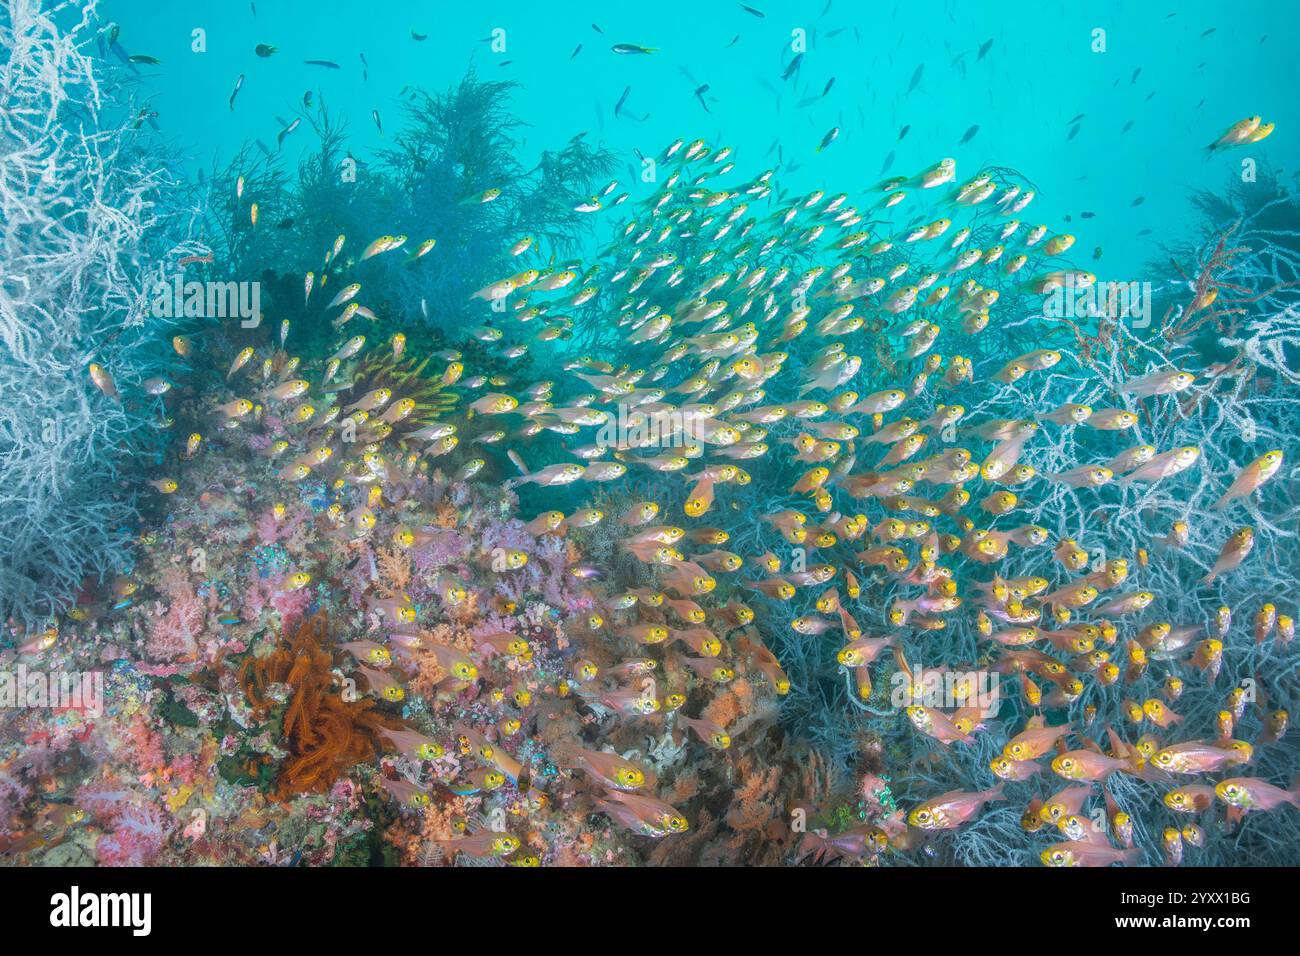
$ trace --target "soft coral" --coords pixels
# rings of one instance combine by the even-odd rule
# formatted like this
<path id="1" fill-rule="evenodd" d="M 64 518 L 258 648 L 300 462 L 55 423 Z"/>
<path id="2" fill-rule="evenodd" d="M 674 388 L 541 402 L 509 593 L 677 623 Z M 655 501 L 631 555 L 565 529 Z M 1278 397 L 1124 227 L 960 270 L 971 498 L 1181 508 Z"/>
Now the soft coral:
<path id="1" fill-rule="evenodd" d="M 266 693 L 270 684 L 287 684 L 292 694 L 283 716 L 283 739 L 290 754 L 282 763 L 277 780 L 276 797 L 283 800 L 302 793 L 323 792 L 358 763 L 374 758 L 379 731 L 400 728 L 401 722 L 374 709 L 372 700 L 346 700 L 334 685 L 333 655 L 322 646 L 328 632 L 325 617 L 319 614 L 299 624 L 290 638 L 267 657 L 246 659 L 240 671 L 240 680 L 250 705 L 262 716 L 269 712 L 273 703 Z"/>

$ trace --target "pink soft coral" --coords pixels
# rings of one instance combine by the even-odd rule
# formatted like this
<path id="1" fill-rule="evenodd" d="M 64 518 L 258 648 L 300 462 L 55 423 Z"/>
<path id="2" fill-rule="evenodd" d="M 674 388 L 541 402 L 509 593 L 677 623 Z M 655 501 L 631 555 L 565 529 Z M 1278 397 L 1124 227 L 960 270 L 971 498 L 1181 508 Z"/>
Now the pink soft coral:
<path id="1" fill-rule="evenodd" d="M 127 754 L 141 773 L 146 773 L 160 769 L 166 765 L 166 756 L 164 750 L 162 735 L 150 726 L 145 716 L 138 714 L 131 718 L 122 736 L 122 741 L 127 750 Z"/>
<path id="2" fill-rule="evenodd" d="M 279 590 L 271 580 L 254 577 L 250 583 L 244 598 L 244 608 L 251 617 L 256 618 L 269 606 L 280 615 L 283 626 L 288 626 L 303 615 L 312 602 L 312 591 L 307 588 L 294 591 Z"/>
<path id="3" fill-rule="evenodd" d="M 148 803 L 132 803 L 125 806 L 116 818 L 114 831 L 100 836 L 96 844 L 96 859 L 102 866 L 145 866 L 153 863 L 164 844 L 167 837 L 167 819 L 159 807 Z"/>
<path id="4" fill-rule="evenodd" d="M 149 632 L 145 648 L 148 658 L 157 661 L 173 661 L 179 659 L 197 660 L 199 649 L 198 639 L 205 627 L 207 612 L 205 604 L 190 587 L 186 593 L 174 597 L 169 605 L 164 609 L 160 601 L 157 606 L 161 610 L 149 623 Z"/>
<path id="5" fill-rule="evenodd" d="M 311 514 L 310 510 L 304 507 L 296 510 L 294 514 L 278 519 L 273 510 L 267 509 L 256 520 L 255 529 L 260 543 L 264 545 L 274 544 L 292 536 L 304 523 Z"/>

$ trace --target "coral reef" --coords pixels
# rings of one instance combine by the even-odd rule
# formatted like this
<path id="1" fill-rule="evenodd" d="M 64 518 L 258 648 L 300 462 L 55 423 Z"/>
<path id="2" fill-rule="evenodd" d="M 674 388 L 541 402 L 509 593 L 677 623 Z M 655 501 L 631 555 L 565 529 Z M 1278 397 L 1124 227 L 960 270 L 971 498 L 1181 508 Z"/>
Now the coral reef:
<path id="1" fill-rule="evenodd" d="M 103 693 L 61 705 L 0 708 L 0 858 L 21 863 L 345 865 L 1026 865 L 1086 853 L 1127 864 L 1296 862 L 1288 709 L 1296 697 L 1295 590 L 1300 474 L 1292 463 L 1300 326 L 1296 199 L 1280 186 L 1195 198 L 1205 226 L 1170 252 L 1149 295 L 1060 310 L 1060 298 L 1098 285 L 1067 256 L 1076 238 L 1018 221 L 1036 189 L 1018 170 L 988 166 L 960 184 L 953 159 L 850 196 L 785 193 L 771 171 L 734 182 L 730 148 L 678 141 L 660 155 L 652 194 L 623 214 L 609 155 L 576 137 L 528 171 L 518 164 L 509 85 L 470 77 L 442 95 L 413 91 L 391 148 L 364 162 L 321 97 L 299 115 L 320 141 L 292 175 L 266 146 L 215 175 L 203 201 L 211 274 L 264 282 L 277 323 L 188 322 L 171 359 L 153 351 L 163 332 L 138 301 L 160 180 L 114 180 L 133 165 L 76 159 L 119 206 L 112 238 L 87 259 L 70 232 L 47 258 L 22 259 L 34 227 L 49 233 L 62 192 L 33 220 L 24 181 L 3 182 L 7 252 L 47 298 L 5 281 L 0 313 L 16 381 L 55 361 L 54 401 L 152 475 L 155 494 L 137 511 L 107 451 L 52 499 L 65 544 L 87 520 L 103 523 L 94 554 L 44 551 L 28 531 L 22 558 L 55 568 L 1 570 L 8 600 L 30 607 L 49 582 L 81 593 L 67 613 L 7 624 L 2 662 L 50 674 L 99 674 Z M 11 30 L 19 64 L 88 62 L 21 1 Z M 39 341 L 23 310 L 52 315 L 66 274 L 87 324 Z M 1255 806 L 1175 773 L 1246 776 L 1276 806 Z M 29 72 L 16 88 L 47 111 L 58 88 Z M 134 157 L 136 124 L 106 126 L 116 157 Z M 600 211 L 605 246 L 579 259 L 588 216 Z M 8 124 L 29 132 L 44 113 L 24 109 Z M 164 448 L 162 422 L 189 438 Z M 185 380 L 172 390 L 146 384 L 164 374 Z M 1183 746 L 1205 765 L 1174 764 Z"/>
<path id="2" fill-rule="evenodd" d="M 157 162 L 159 138 L 138 120 L 141 108 L 110 68 L 95 63 L 86 49 L 94 36 L 94 4 L 47 8 L 33 0 L 16 0 L 0 10 L 0 264 L 0 480 L 5 547 L 0 552 L 0 616 L 30 623 L 66 606 L 86 582 L 100 582 L 128 566 L 140 468 L 165 445 L 162 401 L 150 384 L 171 372 L 164 333 L 167 323 L 151 314 L 151 286 L 177 256 L 186 254 L 189 226 L 174 177 Z"/>

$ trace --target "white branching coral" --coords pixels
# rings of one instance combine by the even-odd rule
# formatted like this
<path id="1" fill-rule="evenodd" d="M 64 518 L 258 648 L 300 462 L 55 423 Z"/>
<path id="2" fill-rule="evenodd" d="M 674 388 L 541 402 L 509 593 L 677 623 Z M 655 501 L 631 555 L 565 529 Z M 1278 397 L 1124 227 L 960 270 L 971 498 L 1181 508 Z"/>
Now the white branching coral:
<path id="1" fill-rule="evenodd" d="M 163 408 L 139 386 L 146 379 L 168 372 L 162 322 L 149 314 L 149 291 L 189 227 L 173 196 L 174 180 L 159 164 L 157 144 L 150 144 L 125 86 L 109 66 L 89 55 L 96 33 L 94 2 L 45 7 L 34 0 L 9 0 L 0 6 L 0 529 L 0 615 L 30 620 L 58 608 L 90 577 L 120 569 L 135 517 L 134 492 L 128 479 L 161 448 Z M 95 362 L 116 382 L 117 399 L 96 388 L 87 370 Z"/>
<path id="2" fill-rule="evenodd" d="M 1108 482 L 1095 490 L 1039 479 L 1021 489 L 1018 510 L 989 524 L 1006 528 L 1029 521 L 1048 530 L 1047 548 L 1013 550 L 995 570 L 1005 576 L 1047 575 L 1053 588 L 1121 559 L 1128 561 L 1128 582 L 1098 598 L 1098 606 L 1120 593 L 1149 592 L 1154 598 L 1142 613 L 1119 620 L 1119 642 L 1106 649 L 1125 677 L 1108 688 L 1090 678 L 1068 712 L 1100 743 L 1109 727 L 1131 739 L 1141 733 L 1127 714 L 1130 703 L 1162 697 L 1165 677 L 1182 678 L 1186 690 L 1171 706 L 1180 716 L 1178 739 L 1214 738 L 1230 692 L 1238 688 L 1252 705 L 1237 716 L 1235 737 L 1258 741 L 1252 774 L 1289 781 L 1294 758 L 1264 734 L 1272 711 L 1291 696 L 1297 668 L 1296 650 L 1280 637 L 1256 635 L 1256 617 L 1267 604 L 1294 615 L 1300 532 L 1300 470 L 1291 458 L 1295 435 L 1300 334 L 1300 257 L 1295 231 L 1268 225 L 1266 205 L 1205 236 L 1162 283 L 1151 325 L 1103 317 L 1062 337 L 1031 315 L 1023 321 L 1039 328 L 1039 342 L 1066 354 L 1059 366 L 1010 385 L 988 382 L 966 411 L 969 421 L 1039 418 L 1021 460 L 1034 466 L 1040 479 L 1083 464 L 1104 465 L 1124 450 L 1147 444 L 1159 452 L 1190 446 L 1200 450 L 1194 465 L 1175 476 L 1147 483 Z M 963 863 L 1030 862 L 1041 843 L 1020 832 L 1013 810 L 998 808 L 951 840 L 953 858 Z M 1156 655 L 1141 673 L 1130 668 L 1125 655 L 1137 630 L 1157 622 L 1198 629 L 1195 638 L 1221 637 L 1225 648 L 1217 677 L 1189 665 L 1195 640 L 1180 654 Z M 1130 815 L 1147 863 L 1159 864 L 1159 833 L 1169 816 L 1158 800 L 1172 786 L 1118 775 L 1107 784 L 1116 805 Z M 913 772 L 907 786 L 918 795 L 989 778 L 985 769 L 1003 738 L 990 745 L 947 749 L 945 763 Z M 1288 860 L 1293 839 L 1285 821 L 1260 819 L 1232 842 L 1216 841 L 1197 857 L 1200 864 L 1225 864 L 1248 846 L 1253 860 Z M 913 663 L 986 659 L 970 616 L 953 615 L 948 630 L 924 637 Z M 1082 425 L 1063 427 L 1040 418 L 1065 404 L 1134 411 L 1136 424 L 1118 433 Z M 1216 504 L 1243 467 L 1271 449 L 1286 450 L 1282 468 L 1262 491 L 1218 508 Z M 1180 368 L 1196 375 L 1193 386 L 1177 394 L 1137 399 L 1124 385 L 1134 379 Z M 1254 531 L 1254 551 L 1240 569 L 1205 582 L 1228 537 L 1245 525 Z M 1068 537 L 1088 554 L 1088 568 L 1071 575 L 1046 556 L 1052 545 Z M 1033 710 L 1005 683 L 998 718 L 1018 728 Z M 1014 323 L 984 333 L 1002 355 L 1015 354 Z M 919 738 L 897 719 L 886 738 L 910 748 Z M 1186 544 L 1171 547 L 1168 534 L 1176 521 L 1189 528 Z M 1220 628 L 1220 607 L 1229 609 L 1232 622 L 1226 633 Z M 1001 857 L 988 855 L 998 848 L 1018 848 Z M 1096 711 L 1090 722 L 1079 720 L 1089 706 Z M 1097 620 L 1087 607 L 1076 618 Z"/>

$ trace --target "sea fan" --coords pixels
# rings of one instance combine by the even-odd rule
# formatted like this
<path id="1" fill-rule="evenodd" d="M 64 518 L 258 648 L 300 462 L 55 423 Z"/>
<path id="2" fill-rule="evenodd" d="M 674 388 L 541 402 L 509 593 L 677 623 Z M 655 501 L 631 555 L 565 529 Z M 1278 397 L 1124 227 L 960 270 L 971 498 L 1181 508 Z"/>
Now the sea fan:
<path id="1" fill-rule="evenodd" d="M 129 90 L 87 54 L 95 4 L 85 5 L 67 30 L 56 25 L 69 11 L 45 10 L 33 0 L 17 0 L 0 7 L 0 272 L 0 520 L 6 544 L 0 554 L 0 616 L 32 620 L 65 606 L 88 576 L 104 576 L 125 566 L 136 513 L 133 473 L 163 445 L 159 400 L 141 390 L 141 381 L 168 371 L 160 346 L 163 321 L 150 315 L 148 287 L 162 278 L 161 254 L 186 252 L 177 242 L 189 228 L 174 210 L 172 179 L 158 164 L 147 128 L 136 129 Z M 97 391 L 87 370 L 95 362 L 114 381 L 116 396 Z"/>

